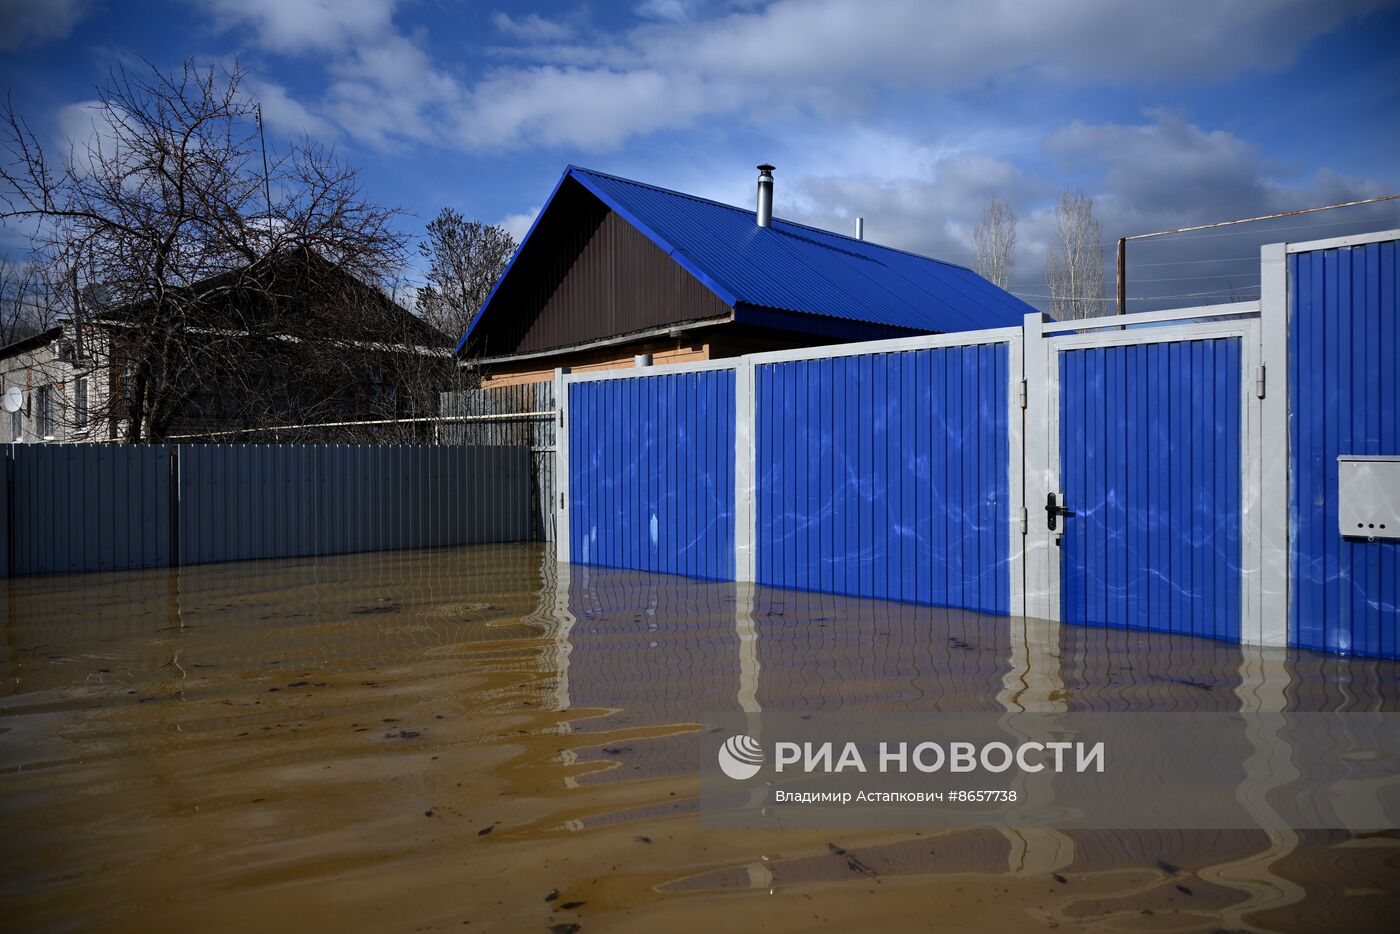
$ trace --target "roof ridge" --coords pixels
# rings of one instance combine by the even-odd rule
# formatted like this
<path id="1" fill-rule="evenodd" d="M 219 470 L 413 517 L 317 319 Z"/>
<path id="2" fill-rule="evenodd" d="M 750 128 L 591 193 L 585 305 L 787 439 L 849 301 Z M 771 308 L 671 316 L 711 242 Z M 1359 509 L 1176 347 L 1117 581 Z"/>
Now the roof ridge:
<path id="1" fill-rule="evenodd" d="M 849 235 L 776 216 L 772 220 L 794 227 L 862 244 L 868 247 L 889 251 L 949 267 L 974 272 L 971 267 L 881 243 L 857 238 Z M 566 174 L 577 171 L 644 188 L 696 202 L 707 204 L 746 214 L 755 214 L 751 210 L 689 193 L 667 188 L 570 163 L 566 170 Z"/>

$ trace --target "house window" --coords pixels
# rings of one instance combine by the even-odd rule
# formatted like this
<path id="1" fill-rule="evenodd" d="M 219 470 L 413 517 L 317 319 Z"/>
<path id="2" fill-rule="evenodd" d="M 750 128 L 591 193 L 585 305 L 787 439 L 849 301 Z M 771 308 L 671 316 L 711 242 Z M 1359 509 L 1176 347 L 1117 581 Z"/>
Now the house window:
<path id="1" fill-rule="evenodd" d="M 36 391 L 36 434 L 42 439 L 52 438 L 53 432 L 51 387 L 46 385 L 39 387 Z"/>
<path id="2" fill-rule="evenodd" d="M 75 379 L 74 390 L 74 426 L 76 430 L 83 431 L 88 428 L 89 413 L 88 392 L 89 381 L 87 376 L 80 376 Z"/>

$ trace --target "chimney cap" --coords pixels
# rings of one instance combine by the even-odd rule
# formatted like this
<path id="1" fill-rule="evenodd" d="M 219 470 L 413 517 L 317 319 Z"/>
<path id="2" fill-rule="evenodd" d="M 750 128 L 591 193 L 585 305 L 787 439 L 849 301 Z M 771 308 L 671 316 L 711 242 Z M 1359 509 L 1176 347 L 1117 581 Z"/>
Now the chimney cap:
<path id="1" fill-rule="evenodd" d="M 763 163 L 756 166 L 759 171 L 765 174 L 769 174 L 775 170 L 775 166 L 767 163 Z"/>

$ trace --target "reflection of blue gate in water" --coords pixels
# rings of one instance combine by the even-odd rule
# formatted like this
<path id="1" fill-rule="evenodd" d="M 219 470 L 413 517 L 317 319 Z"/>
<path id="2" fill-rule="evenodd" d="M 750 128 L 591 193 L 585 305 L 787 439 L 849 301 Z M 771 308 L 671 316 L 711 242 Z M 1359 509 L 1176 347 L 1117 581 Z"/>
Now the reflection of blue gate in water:
<path id="1" fill-rule="evenodd" d="M 1065 507 L 1074 513 L 1061 520 L 1061 619 L 1067 622 L 1158 630 L 1239 641 L 1241 629 L 1242 504 L 1241 499 L 1241 339 L 1237 337 L 1064 350 L 1059 354 L 1060 460 Z"/>

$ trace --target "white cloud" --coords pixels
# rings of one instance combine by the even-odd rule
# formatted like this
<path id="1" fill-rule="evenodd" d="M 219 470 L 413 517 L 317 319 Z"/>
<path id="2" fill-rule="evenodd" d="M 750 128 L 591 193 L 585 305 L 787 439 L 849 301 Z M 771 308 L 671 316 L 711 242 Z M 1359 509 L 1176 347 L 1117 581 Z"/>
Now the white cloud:
<path id="1" fill-rule="evenodd" d="M 647 19 L 666 21 L 681 21 L 690 18 L 694 4 L 681 0 L 645 0 L 634 8 L 634 12 L 637 16 Z"/>
<path id="2" fill-rule="evenodd" d="M 264 47 L 278 52 L 297 52 L 309 50 L 342 50 L 353 44 L 391 33 L 395 0 L 200 0 L 225 25 L 246 25 L 252 27 Z"/>
<path id="3" fill-rule="evenodd" d="M 536 14 L 513 17 L 503 12 L 496 12 L 491 19 L 498 30 L 511 37 L 531 42 L 550 41 L 559 41 L 570 37 L 574 31 L 572 26 L 565 22 L 547 19 Z"/>
<path id="4" fill-rule="evenodd" d="M 656 70 L 617 71 L 613 70 L 547 67 L 502 69 L 488 76 L 473 88 L 462 119 L 460 139 L 474 147 L 485 149 L 534 144 L 572 146 L 596 150 L 612 148 L 631 135 L 685 125 L 697 115 L 713 109 L 718 101 L 693 84 Z"/>
<path id="5" fill-rule="evenodd" d="M 535 207 L 526 212 L 510 214 L 498 221 L 497 225 L 505 229 L 519 244 L 531 227 L 539 213 L 539 207 Z"/>
<path id="6" fill-rule="evenodd" d="M 1198 82 L 1254 68 L 1273 68 L 1291 61 L 1307 41 L 1334 28 L 1345 17 L 1381 6 L 1381 0 L 1344 0 L 1321 7 L 1306 0 L 1252 0 L 1227 4 L 1207 0 L 1135 6 L 1128 22 L 1117 0 L 1081 0 L 1028 4 L 1013 0 L 780 0 L 758 11 L 735 13 L 681 25 L 642 27 L 633 32 L 630 53 L 647 63 L 664 62 L 713 74 L 786 82 L 804 79 L 830 86 L 850 79 L 945 89 L 967 87 L 1019 72 L 1073 83 L 1105 79 Z"/>
<path id="7" fill-rule="evenodd" d="M 1046 138 L 1046 152 L 1064 160 L 1068 169 L 1096 171 L 1101 179 L 1103 213 L 1116 230 L 1138 232 L 1290 210 L 1302 207 L 1359 199 L 1386 193 L 1378 183 L 1345 178 L 1325 170 L 1301 178 L 1263 158 L 1256 148 L 1228 131 L 1206 131 L 1177 115 L 1153 111 L 1148 122 L 1137 124 L 1089 124 L 1074 122 Z"/>
<path id="8" fill-rule="evenodd" d="M 0 49 L 10 50 L 66 38 L 87 12 L 88 4 L 85 0 L 0 0 Z"/>
<path id="9" fill-rule="evenodd" d="M 421 40 L 396 26 L 394 0 L 205 0 L 224 23 L 251 26 L 265 48 L 286 52 L 314 50 L 326 54 L 330 84 L 320 108 L 353 136 L 381 145 L 410 142 L 488 150 L 546 145 L 607 152 L 638 136 L 719 116 L 743 122 L 790 117 L 843 118 L 876 109 L 887 89 L 907 89 L 936 100 L 998 82 L 1071 86 L 1101 82 L 1202 83 L 1243 71 L 1278 67 L 1291 62 L 1308 42 L 1383 0 L 1340 0 L 1320 7 L 1308 0 L 1194 0 L 1136 7 L 1128 24 L 1117 0 L 1067 0 L 1054 4 L 1027 4 L 1014 0 L 780 0 L 761 7 L 692 4 L 686 0 L 644 0 L 634 10 L 649 21 L 627 30 L 577 41 L 575 20 L 499 11 L 491 19 L 499 31 L 520 43 L 497 59 L 511 61 L 471 80 L 433 60 Z"/>
<path id="10" fill-rule="evenodd" d="M 292 98 L 285 87 L 274 82 L 257 79 L 245 79 L 244 88 L 254 100 L 262 105 L 263 117 L 269 127 L 294 136 L 305 135 L 313 139 L 327 141 L 335 139 L 340 132 L 334 123 L 315 114 L 305 106 Z"/>
<path id="11" fill-rule="evenodd" d="M 119 130 L 123 133 L 132 132 L 128 112 L 114 107 L 110 108 L 97 100 L 86 100 L 58 108 L 54 119 L 60 150 L 79 173 L 92 173 L 99 163 L 116 158 L 125 159 L 129 153 L 119 136 Z"/>

